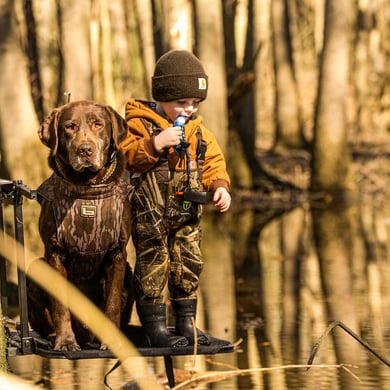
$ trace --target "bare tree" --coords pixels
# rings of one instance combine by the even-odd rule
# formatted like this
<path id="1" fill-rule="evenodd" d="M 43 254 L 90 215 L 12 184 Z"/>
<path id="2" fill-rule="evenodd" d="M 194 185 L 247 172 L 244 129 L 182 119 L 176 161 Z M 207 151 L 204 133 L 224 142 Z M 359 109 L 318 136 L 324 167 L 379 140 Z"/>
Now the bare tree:
<path id="1" fill-rule="evenodd" d="M 315 121 L 312 172 L 312 188 L 315 193 L 323 193 L 327 202 L 332 202 L 332 207 L 313 208 L 313 227 L 320 265 L 323 290 L 326 300 L 329 319 L 343 322 L 353 329 L 359 331 L 353 302 L 345 298 L 351 296 L 352 286 L 350 269 L 351 255 L 351 206 L 348 195 L 353 193 L 353 183 L 350 172 L 350 156 L 347 143 L 346 104 L 347 89 L 350 72 L 351 44 L 355 10 L 353 0 L 326 0 L 324 38 Z M 341 342 L 339 334 L 334 334 L 336 354 L 339 361 L 356 362 L 358 354 L 356 343 L 352 342 L 347 347 Z M 350 378 L 341 373 L 343 388 L 350 388 Z"/>
<path id="2" fill-rule="evenodd" d="M 114 88 L 114 71 L 113 50 L 112 46 L 115 41 L 114 37 L 112 36 L 113 30 L 109 10 L 109 5 L 107 0 L 92 1 L 92 11 L 94 15 L 95 30 L 93 35 L 91 31 L 91 40 L 94 44 L 91 48 L 91 57 L 94 58 L 94 68 L 91 76 L 95 78 L 94 87 L 94 98 L 100 101 L 116 107 L 117 103 Z M 121 19 L 113 21 L 115 26 L 119 26 Z"/>
<path id="3" fill-rule="evenodd" d="M 31 0 L 26 0 L 24 3 L 24 11 L 26 30 L 26 53 L 28 60 L 29 77 L 31 84 L 31 92 L 36 112 L 40 122 L 44 121 L 44 112 L 42 90 L 39 68 L 39 56 L 37 44 L 36 24 Z"/>
<path id="4" fill-rule="evenodd" d="M 16 3 L 9 0 L 0 0 L 0 49 L 2 54 L 0 58 L 0 97 L 1 173 L 4 177 L 13 176 L 28 182 L 31 171 L 31 161 L 26 161 L 24 154 L 26 150 L 24 146 L 37 136 L 38 123 L 32 99 L 27 60 L 21 43 L 24 37 L 20 35 L 16 25 L 17 18 L 24 19 L 20 1 Z"/>
<path id="5" fill-rule="evenodd" d="M 313 143 L 312 186 L 313 191 L 325 189 L 329 192 L 337 192 L 342 189 L 347 189 L 351 184 L 349 151 L 347 140 L 346 105 L 347 91 L 350 72 L 351 45 L 352 31 L 351 18 L 355 9 L 349 1 L 343 2 L 343 7 L 339 4 L 340 10 L 332 0 L 327 0 L 326 5 L 326 12 L 324 42 L 324 47 L 320 67 L 319 89 L 316 106 L 315 121 L 315 131 Z"/>
<path id="6" fill-rule="evenodd" d="M 292 44 L 289 23 L 288 0 L 272 0 L 271 5 L 272 46 L 273 50 L 273 66 L 275 77 L 275 105 L 276 136 L 274 150 L 282 153 L 290 150 L 303 148 L 305 144 L 302 130 L 300 102 L 293 66 L 292 53 Z"/>
<path id="7" fill-rule="evenodd" d="M 387 23 L 385 23 L 383 18 L 386 13 L 384 6 L 385 2 L 381 1 L 372 3 L 359 0 L 358 2 L 358 22 L 356 30 L 354 63 L 353 86 L 355 94 L 356 104 L 356 109 L 350 121 L 355 125 L 353 131 L 354 135 L 363 143 L 373 143 L 377 139 L 381 142 L 388 137 L 389 115 L 385 98 L 390 72 L 386 63 L 386 59 L 389 55 L 388 35 L 390 30 Z"/>
<path id="8" fill-rule="evenodd" d="M 235 330 L 235 308 L 233 263 L 232 254 L 228 231 L 223 228 L 225 216 L 212 213 L 205 223 L 205 231 L 204 240 L 207 246 L 208 250 L 204 252 L 206 268 L 203 280 L 206 304 L 212 309 L 208 311 L 210 329 L 218 337 L 226 337 L 234 340 Z M 224 61 L 224 47 L 222 17 L 222 7 L 220 2 L 216 3 L 211 8 L 208 0 L 196 0 L 195 5 L 198 56 L 202 62 L 208 75 L 209 81 L 208 97 L 201 107 L 201 112 L 204 117 L 205 125 L 213 131 L 222 149 L 226 151 L 228 123 L 227 116 L 227 101 L 223 98 L 226 94 L 226 85 Z M 220 305 L 218 296 L 223 296 L 225 305 Z M 206 275 L 221 275 L 218 279 Z M 215 259 L 223 259 L 223 264 Z M 214 37 L 211 41 L 210 36 Z"/>
<path id="9" fill-rule="evenodd" d="M 33 59 L 38 62 L 38 71 L 41 82 L 44 114 L 47 114 L 54 107 L 63 101 L 62 75 L 63 69 L 62 62 L 60 56 L 59 28 L 58 17 L 58 9 L 56 0 L 50 0 L 43 3 L 33 2 L 33 11 L 36 22 L 36 35 L 35 39 L 37 43 L 37 58 Z"/>
<path id="10" fill-rule="evenodd" d="M 119 112 L 124 112 L 124 106 L 132 90 L 137 91 L 141 80 L 142 85 L 143 72 L 137 72 L 133 64 L 137 63 L 141 63 L 141 58 L 139 54 L 139 49 L 138 45 L 131 45 L 131 41 L 130 37 L 137 40 L 137 31 L 134 27 L 134 13 L 132 9 L 129 16 L 126 7 L 126 3 L 132 3 L 127 1 L 121 2 L 114 2 L 110 1 L 109 6 L 111 33 L 110 34 L 113 67 L 112 68 L 113 86 L 115 98 L 115 103 L 112 105 L 117 108 Z M 127 21 L 131 18 L 131 22 Z M 139 69 L 143 69 L 140 65 Z"/>
<path id="11" fill-rule="evenodd" d="M 254 85 L 255 79 L 254 74 L 255 54 L 256 50 L 253 42 L 254 36 L 253 1 L 249 0 L 240 5 L 241 12 L 237 14 L 237 2 L 223 2 L 223 12 L 226 74 L 225 76 L 228 87 L 227 94 L 229 135 L 228 154 L 231 163 L 231 175 L 235 186 L 251 188 L 253 183 L 253 177 L 259 174 L 259 166 L 255 154 L 256 147 L 255 142 L 255 134 Z M 246 31 L 236 27 L 245 23 L 239 18 L 245 18 Z M 236 47 L 236 41 L 241 47 L 238 55 Z M 246 6 L 246 13 L 241 9 Z M 239 54 L 241 58 L 237 59 Z"/>
<path id="12" fill-rule="evenodd" d="M 150 93 L 151 89 L 151 78 L 153 73 L 156 57 L 159 57 L 162 53 L 162 51 L 157 51 L 156 48 L 157 43 L 155 38 L 156 30 L 158 35 L 162 27 L 160 24 L 156 25 L 154 24 L 160 22 L 161 14 L 154 9 L 157 7 L 152 4 L 159 2 L 153 0 L 150 4 L 141 0 L 133 0 L 137 17 L 137 22 L 140 40 L 140 47 L 142 59 L 145 70 L 145 79 L 144 79 L 146 90 L 146 96 L 151 97 Z"/>
<path id="13" fill-rule="evenodd" d="M 59 3 L 61 53 L 64 65 L 64 87 L 66 92 L 71 92 L 73 100 L 89 99 L 93 99 L 92 80 L 91 47 L 90 36 L 91 4 L 90 0 L 81 2 L 77 0 L 60 0 Z"/>
<path id="14" fill-rule="evenodd" d="M 163 1 L 164 7 L 164 12 L 166 19 L 166 27 L 165 31 L 168 33 L 167 42 L 169 43 L 169 47 L 173 49 L 186 49 L 191 51 L 194 42 L 193 29 L 193 24 L 192 1 L 188 0 L 183 0 L 179 2 L 173 0 Z"/>

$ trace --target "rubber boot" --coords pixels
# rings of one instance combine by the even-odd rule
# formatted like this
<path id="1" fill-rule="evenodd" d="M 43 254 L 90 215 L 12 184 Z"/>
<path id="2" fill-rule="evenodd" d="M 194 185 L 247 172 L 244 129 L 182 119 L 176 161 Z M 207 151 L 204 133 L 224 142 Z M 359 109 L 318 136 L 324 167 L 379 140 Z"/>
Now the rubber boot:
<path id="1" fill-rule="evenodd" d="M 196 317 L 197 303 L 197 299 L 178 299 L 176 300 L 172 300 L 172 305 L 176 318 L 176 334 L 182 336 L 186 337 L 190 344 L 193 345 L 195 337 L 194 330 L 194 326 Z M 196 337 L 198 345 L 210 345 L 210 337 L 197 328 L 196 328 Z"/>
<path id="2" fill-rule="evenodd" d="M 142 326 L 150 347 L 168 347 L 172 348 L 179 347 L 184 347 L 188 345 L 188 340 L 184 337 L 175 335 L 168 330 L 166 324 L 166 304 L 137 304 L 137 310 Z"/>

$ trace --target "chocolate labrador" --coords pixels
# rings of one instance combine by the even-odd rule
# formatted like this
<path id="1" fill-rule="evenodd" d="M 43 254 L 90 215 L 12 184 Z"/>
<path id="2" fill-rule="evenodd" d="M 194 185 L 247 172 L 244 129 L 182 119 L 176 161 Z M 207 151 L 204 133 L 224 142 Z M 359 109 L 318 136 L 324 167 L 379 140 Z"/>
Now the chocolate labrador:
<path id="1" fill-rule="evenodd" d="M 40 141 L 50 149 L 49 164 L 54 172 L 38 189 L 38 193 L 41 209 L 39 220 L 39 232 L 44 245 L 44 260 L 77 287 L 99 307 L 120 328 L 125 329 L 130 318 L 132 304 L 131 271 L 127 258 L 126 246 L 130 236 L 130 198 L 132 188 L 124 178 L 125 166 L 125 159 L 118 146 L 127 134 L 127 125 L 124 119 L 110 107 L 90 101 L 75 101 L 53 110 L 38 131 Z M 28 303 L 30 326 L 42 336 L 49 339 L 54 338 L 54 350 L 76 351 L 95 342 L 87 328 L 72 316 L 68 308 L 42 290 L 33 282 L 29 281 Z M 105 344 L 101 343 L 99 349 L 106 349 Z"/>

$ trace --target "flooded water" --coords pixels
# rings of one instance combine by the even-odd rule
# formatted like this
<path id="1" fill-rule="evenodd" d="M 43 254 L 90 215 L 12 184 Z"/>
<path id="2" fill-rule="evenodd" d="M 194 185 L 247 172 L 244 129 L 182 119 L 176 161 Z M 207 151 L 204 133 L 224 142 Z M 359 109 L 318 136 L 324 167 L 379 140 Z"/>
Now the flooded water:
<path id="1" fill-rule="evenodd" d="M 343 275 L 342 258 L 330 258 L 341 265 L 325 277 L 322 261 L 330 261 L 320 256 L 313 235 L 314 218 L 309 208 L 301 207 L 282 213 L 269 215 L 263 210 L 236 210 L 219 224 L 211 225 L 215 216 L 205 217 L 204 236 L 205 269 L 201 282 L 199 309 L 197 324 L 214 336 L 227 339 L 236 345 L 236 350 L 232 353 L 207 356 L 203 355 L 173 357 L 177 388 L 221 389 L 318 390 L 371 390 L 390 389 L 390 367 L 385 363 L 390 356 L 390 285 L 389 236 L 390 232 L 388 207 L 381 203 L 378 214 L 378 202 L 369 202 L 370 206 L 354 205 L 350 213 L 348 232 L 352 229 L 354 235 L 347 234 L 348 273 Z M 30 383 L 37 383 L 42 389 L 93 390 L 105 389 L 104 378 L 116 361 L 112 359 L 86 359 L 74 361 L 63 359 L 48 359 L 35 356 L 20 356 L 8 359 L 12 372 Z M 107 384 L 113 389 L 121 389 L 130 379 L 125 370 L 120 367 L 107 376 Z M 147 359 L 149 370 L 164 382 L 164 363 L 161 357 Z M 192 370 L 204 378 L 190 386 L 180 387 L 180 382 L 190 379 Z M 308 370 L 306 366 L 314 346 L 323 337 L 314 358 L 312 367 Z M 338 320 L 344 327 L 336 326 L 325 335 L 328 326 Z M 225 250 L 233 250 L 233 261 L 225 260 Z M 134 368 L 138 365 L 139 358 L 134 358 Z"/>

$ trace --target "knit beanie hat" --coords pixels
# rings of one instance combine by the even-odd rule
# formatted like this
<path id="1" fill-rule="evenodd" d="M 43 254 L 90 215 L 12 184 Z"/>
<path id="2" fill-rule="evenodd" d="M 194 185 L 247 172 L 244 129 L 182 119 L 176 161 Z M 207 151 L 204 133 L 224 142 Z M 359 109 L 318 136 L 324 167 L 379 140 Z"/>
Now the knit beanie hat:
<path id="1" fill-rule="evenodd" d="M 188 51 L 182 50 L 171 50 L 161 56 L 156 63 L 154 74 L 152 78 L 152 95 L 154 100 L 164 102 L 176 100 L 184 98 L 199 98 L 203 100 L 207 98 L 208 78 L 201 63 L 197 57 Z"/>

